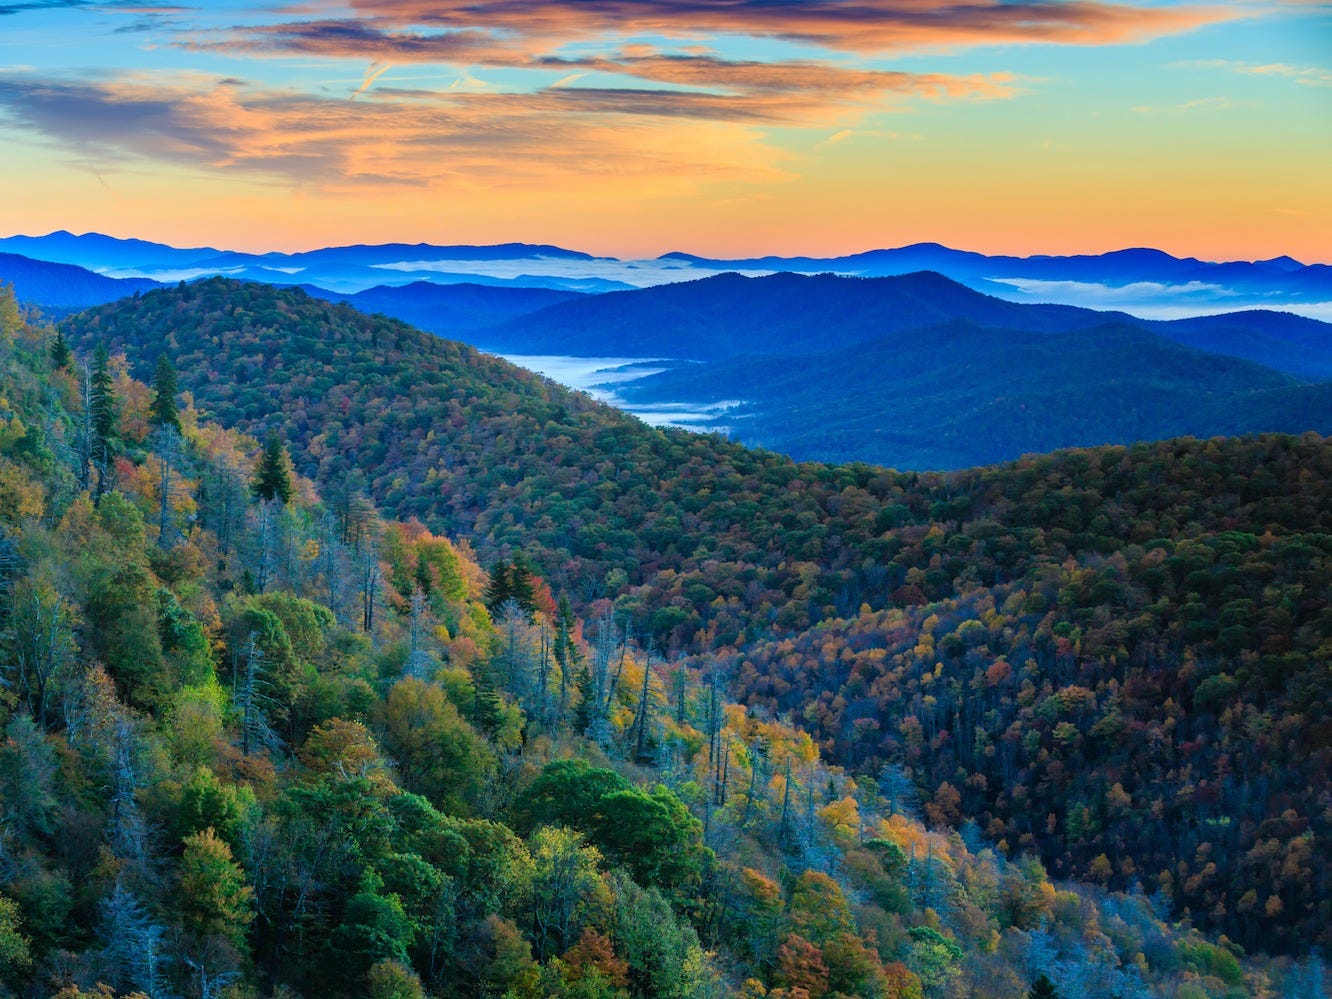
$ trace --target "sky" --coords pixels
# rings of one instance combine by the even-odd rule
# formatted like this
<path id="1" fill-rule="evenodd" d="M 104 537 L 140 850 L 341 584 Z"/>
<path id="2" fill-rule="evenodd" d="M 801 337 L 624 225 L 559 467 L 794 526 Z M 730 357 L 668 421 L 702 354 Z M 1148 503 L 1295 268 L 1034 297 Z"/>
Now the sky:
<path id="1" fill-rule="evenodd" d="M 1277 257 L 1332 263 L 1332 0 L 734 0 L 379 0 L 154 4 L 132 0 L 0 0 L 0 234 L 95 231 L 189 246 L 288 251 L 355 242 L 546 243 L 626 258 L 682 250 L 710 256 L 833 255 L 928 241 L 989 253 L 1074 253 L 1145 245 L 1210 260 Z"/>

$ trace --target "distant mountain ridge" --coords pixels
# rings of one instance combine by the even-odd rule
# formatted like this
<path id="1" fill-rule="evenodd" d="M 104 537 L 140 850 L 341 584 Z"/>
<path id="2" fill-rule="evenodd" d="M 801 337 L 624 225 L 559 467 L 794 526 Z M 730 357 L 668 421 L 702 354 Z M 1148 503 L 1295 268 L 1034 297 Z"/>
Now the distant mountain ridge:
<path id="1" fill-rule="evenodd" d="M 439 283 L 420 281 L 401 286 L 380 285 L 352 295 L 308 284 L 296 285 L 313 297 L 332 302 L 344 301 L 363 312 L 385 314 L 441 336 L 466 339 L 474 332 L 554 304 L 584 296 L 582 292 L 499 283 Z M 113 278 L 78 265 L 37 260 L 16 254 L 0 253 L 0 283 L 12 283 L 19 301 L 36 306 L 48 316 L 59 317 L 73 311 L 112 302 L 132 294 L 162 287 L 167 283 L 144 278 Z M 289 274 L 270 270 L 271 280 L 257 283 L 292 286 Z"/>
<path id="2" fill-rule="evenodd" d="M 833 257 L 805 257 L 711 258 L 676 252 L 663 257 L 703 268 L 808 273 L 831 272 L 869 277 L 893 276 L 923 270 L 935 270 L 969 286 L 990 285 L 1009 279 L 1095 283 L 1118 287 L 1136 283 L 1157 283 L 1186 286 L 1192 283 L 1211 283 L 1256 294 L 1292 296 L 1302 301 L 1326 301 L 1332 297 L 1332 265 L 1306 264 L 1284 255 L 1269 260 L 1214 262 L 1175 257 L 1155 248 L 1129 248 L 1100 254 L 1011 256 L 983 254 L 955 249 L 936 243 L 920 243 L 893 249 L 880 249 Z"/>
<path id="3" fill-rule="evenodd" d="M 17 254 L 0 253 L 0 282 L 12 284 L 17 298 L 22 302 L 39 304 L 46 313 L 59 314 L 112 301 L 160 286 L 158 282 L 140 278 L 115 279 L 99 275 L 79 266 L 35 260 Z"/>
<path id="4" fill-rule="evenodd" d="M 43 236 L 18 235 L 0 239 L 0 252 L 12 252 L 37 260 L 76 265 L 110 277 L 150 278 L 165 283 L 219 275 L 271 284 L 309 284 L 348 294 L 387 284 L 403 285 L 425 280 L 438 284 L 470 283 L 556 288 L 597 292 L 633 286 L 595 274 L 539 274 L 544 265 L 591 267 L 605 258 L 552 245 L 511 242 L 502 244 L 441 246 L 423 243 L 356 244 L 289 253 L 250 253 L 208 247 L 180 248 L 143 240 L 112 237 L 96 233 L 74 234 L 63 230 Z M 502 267 L 515 273 L 491 274 L 485 270 Z"/>
<path id="5" fill-rule="evenodd" d="M 328 247 L 289 253 L 252 253 L 205 247 L 182 249 L 148 241 L 62 231 L 42 236 L 16 236 L 0 239 L 0 249 L 37 259 L 76 264 L 110 276 L 149 277 L 171 282 L 216 274 L 277 284 L 311 284 L 349 295 L 382 284 L 404 285 L 414 282 L 500 284 L 599 292 L 678 282 L 735 270 L 751 274 L 832 272 L 845 276 L 880 277 L 932 270 L 979 291 L 1020 302 L 1057 302 L 1103 308 L 1121 308 L 1162 318 L 1253 308 L 1293 308 L 1312 315 L 1332 315 L 1332 266 L 1323 263 L 1305 264 L 1286 255 L 1258 261 L 1213 261 L 1176 257 L 1155 248 L 1129 248 L 1098 254 L 1012 256 L 983 254 L 928 242 L 829 257 L 771 255 L 746 258 L 718 258 L 676 251 L 645 260 L 622 260 L 553 245 L 512 242 L 486 246 L 397 243 Z"/>
<path id="6" fill-rule="evenodd" d="M 880 278 L 851 278 L 828 274 L 806 275 L 788 273 L 752 278 L 733 273 L 682 283 L 567 301 L 476 334 L 474 342 L 483 347 L 512 353 L 604 356 L 612 345 L 621 355 L 711 361 L 744 355 L 812 354 L 872 341 L 881 336 L 961 320 L 984 326 L 1042 333 L 1068 332 L 1108 323 L 1130 324 L 1193 348 L 1250 360 L 1307 379 L 1332 378 L 1332 325 L 1287 313 L 1259 310 L 1169 321 L 1139 319 L 1128 314 L 1061 305 L 1015 303 L 981 293 L 934 271 Z"/>

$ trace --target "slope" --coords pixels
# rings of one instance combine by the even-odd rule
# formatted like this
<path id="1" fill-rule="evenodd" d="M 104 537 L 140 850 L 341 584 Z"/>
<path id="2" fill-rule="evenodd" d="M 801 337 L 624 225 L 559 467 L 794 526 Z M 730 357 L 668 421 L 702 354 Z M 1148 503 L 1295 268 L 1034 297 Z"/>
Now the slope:
<path id="1" fill-rule="evenodd" d="M 1077 328 L 1103 319 L 1101 314 L 1074 307 L 1017 305 L 977 293 L 936 273 L 922 272 L 899 277 L 864 279 L 822 275 L 779 274 L 757 279 L 730 273 L 691 282 L 613 293 L 561 304 L 477 335 L 476 342 L 485 348 L 520 353 L 584 356 L 633 356 L 707 360 L 759 353 L 809 354 L 870 340 L 886 334 L 958 319 L 994 326 L 1021 327 L 1048 332 Z"/>
<path id="2" fill-rule="evenodd" d="M 602 997 L 655 996 L 749 997 L 807 992 L 861 999 L 920 999 L 922 987 L 1017 999 L 1040 969 L 1067 995 L 1315 994 L 1325 978 L 1317 958 L 1275 962 L 1170 919 L 1159 899 L 1051 877 L 1031 856 L 1009 858 L 993 843 L 913 818 L 916 793 L 894 770 L 882 784 L 828 764 L 803 731 L 727 701 L 711 667 L 688 673 L 622 640 L 609 618 L 579 622 L 533 590 L 535 621 L 509 614 L 493 624 L 483 599 L 484 574 L 465 549 L 414 524 L 379 521 L 360 503 L 353 519 L 302 482 L 285 508 L 243 489 L 259 444 L 185 412 L 178 440 L 140 418 L 152 388 L 120 376 L 110 406 L 123 418 L 111 488 L 95 504 L 75 485 L 89 470 L 68 442 L 82 423 L 78 382 L 49 356 L 46 331 L 20 322 L 0 339 L 0 393 L 11 407 L 0 445 L 0 578 L 6 589 L 0 649 L 55 648 L 60 665 L 26 655 L 2 660 L 10 683 L 0 707 L 5 862 L 0 865 L 0 991 L 79 998 L 117 994 L 272 994 L 469 998 L 482 994 Z M 563 681 L 570 656 L 591 667 L 576 693 Z M 158 501 L 170 464 L 175 508 Z M 371 619 L 361 609 L 380 586 L 385 599 Z"/>
<path id="3" fill-rule="evenodd" d="M 11 284 L 18 299 L 27 304 L 38 306 L 48 313 L 58 314 L 112 301 L 140 291 L 148 290 L 159 286 L 157 282 L 144 279 L 116 279 L 105 277 L 75 265 L 48 262 L 8 253 L 0 253 L 0 282 Z"/>
<path id="4" fill-rule="evenodd" d="M 471 537 L 486 561 L 522 548 L 582 606 L 605 608 L 666 656 L 695 652 L 705 674 L 717 666 L 750 704 L 798 717 L 832 758 L 866 774 L 892 763 L 922 792 L 942 824 L 974 817 L 1013 855 L 1036 850 L 1062 873 L 1160 890 L 1179 914 L 1257 946 L 1288 950 L 1332 941 L 1332 884 L 1310 864 L 1332 841 L 1323 791 L 1329 778 L 1332 548 L 1332 443 L 1313 434 L 1097 448 L 946 475 L 899 474 L 866 466 L 803 465 L 716 439 L 653 429 L 459 345 L 296 293 L 217 281 L 159 291 L 78 316 L 66 326 L 82 350 L 99 340 L 124 349 L 143 372 L 165 346 L 199 405 L 233 426 L 282 428 L 299 469 L 320 477 L 335 508 L 362 488 L 387 512 Z"/>
<path id="5" fill-rule="evenodd" d="M 750 401 L 727 414 L 735 435 L 805 460 L 867 460 L 897 468 L 958 468 L 1013 459 L 1023 454 L 1069 447 L 1223 433 L 1332 431 L 1332 412 L 1319 395 L 1300 392 L 1294 379 L 1250 362 L 1188 349 L 1138 327 L 1117 325 L 1053 334 L 983 328 L 969 323 L 954 322 L 884 337 L 837 351 L 799 358 L 744 358 L 676 369 L 616 387 L 630 404 L 679 399 L 706 404 L 737 398 Z"/>
<path id="6" fill-rule="evenodd" d="M 709 361 L 755 354 L 807 355 L 871 341 L 889 335 L 961 319 L 982 326 L 1046 333 L 1067 332 L 1108 323 L 1134 325 L 1196 349 L 1252 360 L 1301 377 L 1318 378 L 1332 376 L 1332 325 L 1280 312 L 1257 310 L 1174 321 L 1142 320 L 1126 314 L 1059 305 L 1015 303 L 981 293 L 934 272 L 925 271 L 890 277 L 863 278 L 785 273 L 756 278 L 727 274 L 684 283 L 609 294 L 562 304 L 475 334 L 476 344 L 510 353 L 656 357 Z"/>
<path id="7" fill-rule="evenodd" d="M 478 331 L 557 304 L 585 297 L 582 293 L 549 288 L 486 285 L 473 283 L 447 284 L 417 281 L 403 286 L 383 285 L 345 296 L 315 288 L 304 289 L 311 295 L 331 301 L 343 301 L 361 311 L 371 314 L 378 313 L 399 319 L 420 329 L 453 339 L 466 339 Z"/>

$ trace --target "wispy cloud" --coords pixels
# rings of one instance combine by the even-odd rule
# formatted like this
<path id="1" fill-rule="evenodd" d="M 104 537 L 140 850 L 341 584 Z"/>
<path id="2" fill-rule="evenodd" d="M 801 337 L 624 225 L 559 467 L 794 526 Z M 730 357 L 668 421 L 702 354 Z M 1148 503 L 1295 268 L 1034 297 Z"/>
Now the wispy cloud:
<path id="1" fill-rule="evenodd" d="M 359 88 L 352 95 L 353 99 L 364 93 L 386 72 L 392 68 L 391 64 L 379 65 L 372 64 L 371 68 L 367 73 L 363 82 Z"/>
<path id="2" fill-rule="evenodd" d="M 353 101 L 248 87 L 235 80 L 187 76 L 170 81 L 137 77 L 61 82 L 8 75 L 0 78 L 0 114 L 84 157 L 121 165 L 147 159 L 218 171 L 252 173 L 281 178 L 293 186 L 343 191 L 392 184 L 492 189 L 558 180 L 566 189 L 613 182 L 686 189 L 720 179 L 771 181 L 787 178 L 779 157 L 746 122 L 762 116 L 757 108 L 728 110 L 723 99 L 708 94 L 563 88 L 529 95 L 465 92 L 441 93 L 375 89 L 368 100 Z"/>
<path id="3" fill-rule="evenodd" d="M 1332 69 L 1315 66 L 1302 66 L 1283 63 L 1253 63 L 1240 61 L 1216 59 L 1218 60 L 1197 60 L 1181 61 L 1170 64 L 1174 68 L 1223 69 L 1250 76 L 1263 76 L 1285 78 L 1306 86 L 1332 86 Z"/>
<path id="4" fill-rule="evenodd" d="M 656 101 L 654 87 L 700 91 L 700 97 L 678 103 L 698 109 L 713 106 L 716 117 L 806 124 L 854 105 L 865 108 L 908 97 L 931 99 L 997 99 L 1015 96 L 1024 82 L 1008 72 L 984 74 L 913 73 L 860 68 L 826 60 L 745 61 L 723 58 L 704 46 L 692 45 L 685 51 L 666 52 L 645 44 L 607 44 L 604 51 L 577 55 L 555 54 L 556 42 L 534 46 L 515 32 L 494 32 L 473 27 L 426 31 L 387 30 L 364 22 L 344 20 L 286 23 L 186 41 L 187 47 L 264 55 L 311 55 L 329 58 L 371 58 L 375 67 L 393 63 L 427 62 L 562 74 L 555 86 L 561 89 L 593 89 L 590 81 L 576 88 L 571 85 L 597 73 L 636 79 L 648 84 L 639 91 L 621 86 L 615 89 L 630 103 L 626 113 L 642 113 Z M 738 102 L 732 113 L 710 95 Z"/>
<path id="5" fill-rule="evenodd" d="M 27 2 L 13 3 L 0 3 L 0 16 L 13 15 L 31 11 L 88 6 L 92 0 L 27 0 Z"/>
<path id="6" fill-rule="evenodd" d="M 1102 44 L 1139 40 L 1241 16 L 1234 8 L 1220 3 L 1206 6 L 1139 6 L 1095 0 L 1066 0 L 1056 3 L 1039 0 L 959 0 L 943 4 L 930 0 L 820 0 L 816 2 L 753 0 L 602 0 L 572 3 L 555 0 L 352 0 L 352 9 L 378 23 L 493 31 L 528 39 L 563 40 L 650 34 L 691 37 L 716 33 L 786 39 L 843 51 L 887 53 L 925 48 L 1020 42 Z"/>
<path id="7" fill-rule="evenodd" d="M 1136 106 L 1132 108 L 1133 112 L 1148 114 L 1180 114 L 1198 111 L 1212 111 L 1225 110 L 1247 106 L 1253 106 L 1256 102 L 1248 101 L 1237 101 L 1227 97 L 1210 97 L 1197 99 L 1173 105 L 1159 106 Z"/>

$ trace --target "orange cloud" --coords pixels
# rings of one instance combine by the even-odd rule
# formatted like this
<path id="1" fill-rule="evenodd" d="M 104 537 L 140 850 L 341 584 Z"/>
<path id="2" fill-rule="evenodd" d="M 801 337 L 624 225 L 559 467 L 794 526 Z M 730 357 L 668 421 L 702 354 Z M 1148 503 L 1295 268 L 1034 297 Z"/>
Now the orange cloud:
<path id="1" fill-rule="evenodd" d="M 329 191 L 371 189 L 387 184 L 460 189 L 502 189 L 544 183 L 565 190 L 611 184 L 683 191 L 714 180 L 775 181 L 789 176 L 757 132 L 742 123 L 775 111 L 731 106 L 717 95 L 655 91 L 548 90 L 536 94 L 416 93 L 383 88 L 368 93 L 369 100 L 352 101 L 246 87 L 236 81 L 184 76 L 171 83 L 130 77 L 99 82 L 61 82 L 0 76 L 0 109 L 35 132 L 102 163 L 125 163 L 144 158 L 222 172 L 245 172 L 282 178 L 292 185 Z"/>
<path id="2" fill-rule="evenodd" d="M 651 33 L 686 37 L 710 33 L 779 38 L 860 53 L 895 53 L 914 49 L 1022 42 L 1057 42 L 1069 44 L 1105 44 L 1140 40 L 1241 16 L 1235 8 L 1221 5 L 1186 7 L 1144 7 L 1091 0 L 962 0 L 950 4 L 927 0 L 820 0 L 816 2 L 774 3 L 769 0 L 607 0 L 573 3 L 551 0 L 352 0 L 352 8 L 374 22 L 395 25 L 498 32 L 524 38 L 557 41 Z"/>

